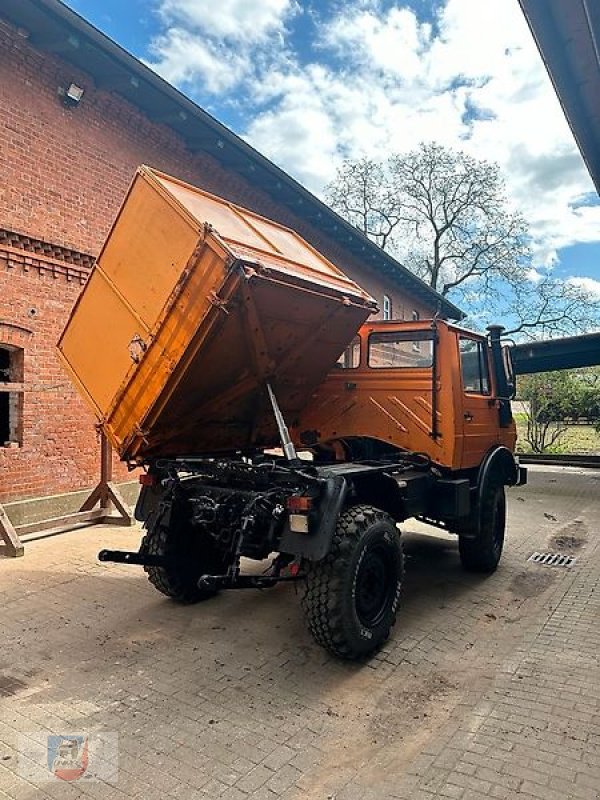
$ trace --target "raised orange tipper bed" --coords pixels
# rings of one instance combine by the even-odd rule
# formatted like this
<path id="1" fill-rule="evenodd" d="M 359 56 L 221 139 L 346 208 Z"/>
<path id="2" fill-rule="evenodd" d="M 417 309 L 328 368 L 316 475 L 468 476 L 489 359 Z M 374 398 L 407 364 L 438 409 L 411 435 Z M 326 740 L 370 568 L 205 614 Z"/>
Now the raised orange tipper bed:
<path id="1" fill-rule="evenodd" d="M 374 300 L 292 230 L 147 167 L 140 167 L 86 285 L 57 344 L 61 358 L 84 397 L 88 400 L 107 436 L 122 458 L 134 461 L 154 456 L 226 452 L 280 443 L 265 387 L 269 381 L 286 418 L 291 424 L 358 329 L 375 308 Z"/>

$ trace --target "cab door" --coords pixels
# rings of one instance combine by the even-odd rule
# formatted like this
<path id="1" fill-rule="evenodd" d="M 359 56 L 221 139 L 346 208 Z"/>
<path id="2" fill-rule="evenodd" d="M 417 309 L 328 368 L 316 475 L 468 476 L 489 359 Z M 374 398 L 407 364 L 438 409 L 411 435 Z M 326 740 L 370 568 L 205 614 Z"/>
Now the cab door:
<path id="1" fill-rule="evenodd" d="M 480 464 L 486 452 L 499 441 L 499 425 L 497 404 L 493 391 L 490 366 L 489 351 L 487 341 L 461 333 L 458 340 L 461 378 L 462 384 L 462 419 L 463 441 L 461 468 L 475 467 Z"/>

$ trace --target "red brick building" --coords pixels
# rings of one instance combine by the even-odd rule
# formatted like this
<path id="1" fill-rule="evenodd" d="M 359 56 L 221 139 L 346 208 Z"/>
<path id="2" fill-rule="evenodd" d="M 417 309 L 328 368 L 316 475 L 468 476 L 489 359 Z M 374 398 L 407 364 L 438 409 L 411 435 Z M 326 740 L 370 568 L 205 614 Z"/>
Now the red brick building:
<path id="1" fill-rule="evenodd" d="M 137 166 L 143 162 L 225 197 L 294 228 L 372 294 L 395 318 L 429 314 L 439 308 L 443 316 L 458 318 L 461 313 L 332 212 L 305 189 L 58 0 L 4 0 L 0 6 L 0 412 L 0 503 L 63 493 L 94 485 L 98 472 L 98 448 L 92 416 L 71 387 L 55 356 L 54 345 L 86 278 Z M 66 94 L 72 85 L 84 91 L 79 102 L 71 102 Z M 117 477 L 127 479 L 121 466 Z"/>

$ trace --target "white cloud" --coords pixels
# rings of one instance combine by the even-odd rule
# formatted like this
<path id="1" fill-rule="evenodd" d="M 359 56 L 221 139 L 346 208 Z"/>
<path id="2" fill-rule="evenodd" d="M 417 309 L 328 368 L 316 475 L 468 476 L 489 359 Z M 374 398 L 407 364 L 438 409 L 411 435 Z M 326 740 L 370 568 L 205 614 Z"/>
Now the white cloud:
<path id="1" fill-rule="evenodd" d="M 155 39 L 151 49 L 157 60 L 148 64 L 170 83 L 181 85 L 194 82 L 201 92 L 214 94 L 226 91 L 234 87 L 248 72 L 250 65 L 248 59 L 241 55 L 230 53 L 212 42 L 203 40 L 194 34 L 178 28 L 171 28 L 163 35 Z"/>
<path id="2" fill-rule="evenodd" d="M 247 137 L 258 149 L 267 153 L 278 164 L 296 163 L 295 175 L 310 188 L 321 187 L 331 174 L 331 167 L 335 160 L 339 140 L 336 119 L 332 118 L 327 107 L 327 95 L 314 90 L 320 83 L 319 74 L 313 74 L 307 81 L 290 78 L 289 82 L 295 85 L 295 91 L 288 91 L 286 80 L 281 88 L 282 95 L 275 111 L 260 114 L 249 126 Z"/>
<path id="3" fill-rule="evenodd" d="M 533 268 L 528 269 L 526 273 L 526 277 L 531 283 L 536 284 L 540 283 L 544 278 L 544 274 L 537 269 Z"/>
<path id="4" fill-rule="evenodd" d="M 283 48 L 284 21 L 297 10 L 294 0 L 191 0 L 160 0 L 157 14 L 166 28 L 149 43 L 150 57 L 146 63 L 168 81 L 187 89 L 203 99 L 232 89 L 253 76 L 264 61 L 261 48 L 274 52 Z"/>
<path id="5" fill-rule="evenodd" d="M 322 27 L 321 52 L 324 62 L 328 51 L 342 61 L 323 68 L 317 81 L 313 69 L 296 69 L 276 105 L 265 114 L 257 114 L 246 130 L 249 140 L 318 192 L 332 175 L 342 156 L 355 157 L 362 154 L 384 157 L 390 152 L 408 150 L 420 141 L 432 139 L 500 163 L 511 200 L 528 218 L 534 238 L 535 266 L 549 268 L 556 260 L 556 250 L 574 243 L 600 241 L 600 206 L 573 208 L 580 197 L 594 190 L 518 4 L 507 0 L 448 0 L 438 16 L 437 27 L 418 22 L 415 13 L 400 4 L 384 13 L 377 3 L 346 5 L 341 14 Z M 314 135 L 295 136 L 293 147 L 281 146 L 286 133 L 302 123 L 304 106 L 299 97 L 310 97 L 311 105 L 320 104 L 323 130 L 328 131 L 320 148 L 315 148 Z M 322 160 L 322 169 L 313 169 Z"/>
<path id="6" fill-rule="evenodd" d="M 420 75 L 420 54 L 430 44 L 431 24 L 420 24 L 413 12 L 406 8 L 392 7 L 384 14 L 379 13 L 379 9 L 367 10 L 358 7 L 355 11 L 337 16 L 324 28 L 323 45 L 344 55 L 351 48 L 353 62 L 370 71 L 379 69 L 392 75 L 415 79 Z"/>
<path id="7" fill-rule="evenodd" d="M 597 301 L 600 302 L 600 281 L 589 277 L 584 277 L 574 276 L 567 279 L 567 283 L 581 289 L 587 293 L 593 301 Z"/>
<path id="8" fill-rule="evenodd" d="M 227 38 L 238 41 L 255 42 L 276 31 L 282 31 L 284 19 L 293 9 L 295 5 L 291 0 L 160 0 L 159 9 L 160 16 L 170 25 L 174 23 L 185 26 L 185 29 L 199 31 L 212 38 Z"/>
<path id="9" fill-rule="evenodd" d="M 446 0 L 435 20 L 423 21 L 402 1 L 384 5 L 382 0 L 351 0 L 316 13 L 292 0 L 159 0 L 163 34 L 153 42 L 154 68 L 202 102 L 236 98 L 246 112 L 245 139 L 319 194 L 343 158 L 364 155 L 381 158 L 430 139 L 500 163 L 512 203 L 528 217 L 534 239 L 534 270 L 544 273 L 557 262 L 557 251 L 569 244 L 600 241 L 600 206 L 580 205 L 581 198 L 594 191 L 517 0 Z M 305 20 L 316 14 L 313 41 L 304 40 L 301 55 L 293 51 L 294 43 L 285 29 L 302 10 Z"/>

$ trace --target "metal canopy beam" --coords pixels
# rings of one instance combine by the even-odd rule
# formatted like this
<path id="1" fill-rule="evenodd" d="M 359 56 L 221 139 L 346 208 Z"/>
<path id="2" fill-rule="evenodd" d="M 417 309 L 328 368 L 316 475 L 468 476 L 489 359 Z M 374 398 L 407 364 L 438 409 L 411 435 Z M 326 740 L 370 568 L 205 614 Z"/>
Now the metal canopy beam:
<path id="1" fill-rule="evenodd" d="M 600 94 L 600 14 L 597 0 L 519 0 L 521 6 L 575 139 L 597 189 L 600 193 L 600 106 L 597 101 Z"/>
<path id="2" fill-rule="evenodd" d="M 511 352 L 515 374 L 529 374 L 542 372 L 600 365 L 600 332 L 579 336 L 521 344 L 512 347 Z"/>

